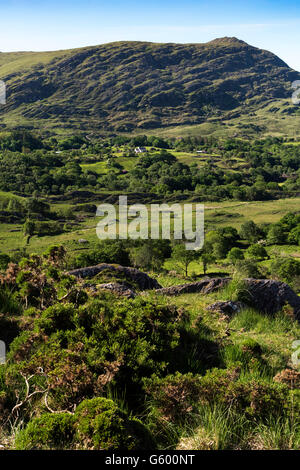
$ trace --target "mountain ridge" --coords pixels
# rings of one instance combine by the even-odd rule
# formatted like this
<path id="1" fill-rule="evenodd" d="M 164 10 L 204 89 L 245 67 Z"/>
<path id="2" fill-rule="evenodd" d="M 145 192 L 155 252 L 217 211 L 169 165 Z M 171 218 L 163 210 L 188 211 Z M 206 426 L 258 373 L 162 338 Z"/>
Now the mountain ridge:
<path id="1" fill-rule="evenodd" d="M 277 100 L 285 100 L 291 97 L 291 83 L 300 78 L 300 73 L 293 70 L 282 60 L 270 52 L 254 47 L 235 37 L 215 38 L 207 43 L 186 44 L 168 43 L 155 43 L 139 41 L 122 41 L 68 50 L 37 52 L 0 53 L 0 78 L 7 84 L 7 105 L 0 108 L 0 122 L 4 127 L 9 120 L 36 127 L 38 123 L 53 127 L 66 127 L 84 129 L 101 129 L 105 131 L 131 132 L 137 129 L 153 129 L 171 126 L 181 126 L 200 124 L 212 118 L 220 119 L 257 110 Z M 292 113 L 296 110 L 291 105 L 288 113 Z"/>

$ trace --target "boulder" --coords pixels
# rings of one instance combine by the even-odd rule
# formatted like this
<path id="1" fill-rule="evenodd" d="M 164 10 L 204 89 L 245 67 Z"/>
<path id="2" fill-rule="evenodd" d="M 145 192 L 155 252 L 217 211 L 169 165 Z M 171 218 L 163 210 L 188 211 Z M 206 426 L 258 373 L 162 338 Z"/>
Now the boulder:
<path id="1" fill-rule="evenodd" d="M 109 271 L 114 274 L 119 275 L 137 284 L 138 288 L 142 290 L 157 289 L 161 288 L 160 284 L 154 279 L 149 276 L 145 273 L 135 268 L 112 264 L 101 263 L 95 266 L 86 267 L 72 270 L 67 273 L 79 278 L 92 278 L 104 271 Z"/>
<path id="2" fill-rule="evenodd" d="M 255 279 L 249 278 L 244 280 L 248 295 L 249 300 L 248 304 L 263 313 L 272 315 L 281 310 L 285 305 L 289 305 L 293 311 L 294 318 L 300 321 L 300 298 L 289 285 L 283 282 L 269 279 Z M 224 288 L 232 278 L 212 278 L 197 282 L 163 288 L 157 289 L 156 293 L 167 295 L 179 295 L 187 293 L 194 293 L 207 294 L 219 289 Z"/>
<path id="3" fill-rule="evenodd" d="M 212 279 L 206 279 L 201 281 L 179 285 L 163 288 L 156 289 L 156 293 L 167 295 L 179 295 L 187 293 L 196 293 L 207 294 L 214 291 L 222 288 L 226 286 L 231 279 L 229 278 L 214 278 Z"/>
<path id="4" fill-rule="evenodd" d="M 272 315 L 281 310 L 287 304 L 291 306 L 293 310 L 294 316 L 300 322 L 300 298 L 287 283 L 269 279 L 244 279 L 247 286 L 250 298 L 251 305 L 259 311 Z"/>
<path id="5" fill-rule="evenodd" d="M 237 313 L 242 310 L 245 306 L 245 305 L 240 302 L 226 301 L 218 301 L 206 307 L 207 310 L 212 311 L 219 312 L 225 315 L 231 316 L 236 313 Z"/>
<path id="6" fill-rule="evenodd" d="M 110 291 L 117 295 L 122 296 L 124 296 L 128 298 L 134 298 L 137 294 L 125 284 L 115 283 L 111 282 L 113 283 L 109 283 L 99 284 L 97 285 L 97 289 L 102 289 Z"/>

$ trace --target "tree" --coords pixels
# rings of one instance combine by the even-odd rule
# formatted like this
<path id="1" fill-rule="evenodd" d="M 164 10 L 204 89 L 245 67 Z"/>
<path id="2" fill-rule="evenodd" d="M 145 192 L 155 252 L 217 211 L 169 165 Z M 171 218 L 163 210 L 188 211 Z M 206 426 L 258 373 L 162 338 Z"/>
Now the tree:
<path id="1" fill-rule="evenodd" d="M 213 254 L 203 250 L 200 256 L 201 262 L 202 260 L 203 270 L 204 276 L 205 276 L 207 272 L 207 268 L 209 264 L 211 264 L 215 262 L 215 258 Z"/>
<path id="2" fill-rule="evenodd" d="M 233 264 L 235 264 L 237 260 L 243 260 L 244 258 L 244 254 L 242 249 L 235 247 L 231 249 L 228 254 L 227 257 Z"/>
<path id="3" fill-rule="evenodd" d="M 245 223 L 241 225 L 240 233 L 240 237 L 245 240 L 246 240 L 250 243 L 256 243 L 263 235 L 263 234 L 259 227 L 251 220 L 250 220 L 245 222 Z"/>
<path id="4" fill-rule="evenodd" d="M 268 258 L 268 254 L 266 250 L 263 245 L 257 244 L 253 244 L 255 245 L 251 245 L 246 251 L 247 256 L 250 258 L 255 259 L 260 261 L 266 259 L 264 258 Z"/>
<path id="5" fill-rule="evenodd" d="M 23 229 L 24 236 L 27 236 L 26 244 L 29 244 L 30 238 L 33 236 L 35 228 L 35 223 L 29 219 L 27 219 L 24 224 Z"/>
<path id="6" fill-rule="evenodd" d="M 300 275 L 300 262 L 294 259 L 288 258 L 278 258 L 271 263 L 271 274 L 276 277 L 286 282 L 291 283 L 295 280 L 296 277 Z"/>
<path id="7" fill-rule="evenodd" d="M 179 243 L 174 246 L 174 247 L 172 251 L 172 256 L 171 258 L 176 264 L 180 269 L 184 271 L 186 278 L 188 275 L 188 268 L 192 261 L 196 261 L 199 257 L 199 253 L 197 251 L 193 250 L 187 250 L 184 243 Z"/>
<path id="8" fill-rule="evenodd" d="M 279 224 L 275 224 L 270 227 L 270 228 L 267 235 L 267 241 L 269 245 L 280 244 L 284 244 L 286 241 L 286 234 L 283 227 Z"/>
<path id="9" fill-rule="evenodd" d="M 33 213 L 41 215 L 48 215 L 50 211 L 50 206 L 48 203 L 36 198 L 32 197 L 33 198 L 29 198 L 26 202 L 26 208 L 29 215 Z"/>
<path id="10" fill-rule="evenodd" d="M 221 233 L 218 231 L 211 231 L 206 235 L 205 244 L 205 250 L 207 253 L 209 252 L 213 254 L 214 258 L 218 259 L 222 259 L 225 258 L 228 251 L 230 247 L 228 243 L 228 239 Z"/>
<path id="11" fill-rule="evenodd" d="M 169 240 L 148 240 L 141 245 L 134 247 L 130 250 L 130 260 L 135 267 L 160 271 L 164 262 L 166 258 L 170 257 L 171 253 L 170 242 Z"/>
<path id="12" fill-rule="evenodd" d="M 297 244 L 300 245 L 300 224 L 299 224 L 291 230 L 288 236 L 288 242 L 293 244 Z"/>

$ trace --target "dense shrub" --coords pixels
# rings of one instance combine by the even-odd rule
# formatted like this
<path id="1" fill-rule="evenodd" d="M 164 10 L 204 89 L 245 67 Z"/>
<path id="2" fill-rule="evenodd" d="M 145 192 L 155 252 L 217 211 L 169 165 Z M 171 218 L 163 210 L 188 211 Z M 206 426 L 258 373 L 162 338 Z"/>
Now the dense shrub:
<path id="1" fill-rule="evenodd" d="M 148 431 L 139 420 L 131 419 L 123 412 L 118 407 L 112 400 L 104 398 L 95 398 L 90 400 L 84 400 L 77 408 L 75 413 L 76 427 L 76 437 L 77 447 L 84 449 L 109 450 L 137 450 L 155 448 L 154 443 Z"/>
<path id="2" fill-rule="evenodd" d="M 285 282 L 292 283 L 296 276 L 300 276 L 300 263 L 298 260 L 289 258 L 278 258 L 271 263 L 271 273 L 276 277 Z"/>
<path id="3" fill-rule="evenodd" d="M 10 355 L 17 364 L 17 369 L 28 375 L 35 374 L 41 367 L 45 375 L 45 384 L 49 389 L 49 400 L 55 410 L 70 409 L 84 397 L 90 398 L 103 392 L 107 384 L 114 380 L 117 387 L 122 390 L 126 389 L 133 394 L 128 398 L 133 400 L 140 389 L 141 379 L 155 373 L 161 375 L 166 371 L 172 361 L 173 355 L 181 340 L 181 332 L 188 319 L 182 312 L 173 307 L 143 298 L 117 300 L 113 295 L 103 294 L 98 297 L 77 308 L 72 304 L 57 304 L 46 309 L 35 317 L 29 314 L 26 315 L 27 325 L 35 331 L 25 332 L 16 338 L 11 347 Z M 21 392 L 24 382 L 16 385 Z"/>
<path id="4" fill-rule="evenodd" d="M 47 413 L 42 415 L 41 417 L 35 418 L 17 435 L 15 442 L 15 446 L 17 450 L 65 449 L 67 449 L 71 447 L 75 431 L 74 422 L 74 417 L 71 415 L 66 413 L 50 414 Z"/>
<path id="5" fill-rule="evenodd" d="M 239 367 L 226 370 L 218 369 L 213 369 L 203 376 L 188 374 L 183 375 L 179 374 L 168 376 L 164 378 L 153 377 L 144 381 L 146 392 L 152 405 L 156 407 L 165 418 L 176 422 L 186 420 L 195 413 L 202 406 L 215 404 L 232 407 L 241 412 L 256 419 L 262 419 L 271 415 L 282 414 L 289 405 L 288 387 L 275 383 L 270 383 L 253 379 L 245 380 L 240 379 Z"/>

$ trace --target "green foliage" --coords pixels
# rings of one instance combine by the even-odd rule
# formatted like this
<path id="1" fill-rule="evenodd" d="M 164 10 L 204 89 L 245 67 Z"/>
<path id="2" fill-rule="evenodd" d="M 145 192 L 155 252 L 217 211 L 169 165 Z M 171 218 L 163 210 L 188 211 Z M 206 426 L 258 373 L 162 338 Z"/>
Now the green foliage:
<path id="1" fill-rule="evenodd" d="M 97 243 L 95 249 L 89 250 L 72 257 L 69 259 L 68 263 L 71 268 L 79 268 L 88 266 L 92 266 L 101 263 L 117 263 L 126 266 L 130 264 L 128 250 L 123 241 L 117 240 L 104 240 Z"/>
<path id="2" fill-rule="evenodd" d="M 187 278 L 188 274 L 188 268 L 192 261 L 198 260 L 199 256 L 199 252 L 198 252 L 194 250 L 187 250 L 184 243 L 176 243 L 173 248 L 172 251 L 172 259 L 176 265 L 176 267 L 177 265 L 180 271 L 181 269 Z"/>
<path id="3" fill-rule="evenodd" d="M 125 413 L 121 411 L 113 401 L 105 398 L 95 398 L 82 401 L 76 409 L 75 414 L 70 414 L 62 412 L 55 414 L 44 414 L 37 418 L 32 419 L 23 430 L 18 433 L 15 442 L 15 449 L 20 450 L 75 449 L 86 450 L 138 450 L 155 449 L 155 444 L 147 428 L 138 420 L 134 418 L 129 418 Z"/>
<path id="4" fill-rule="evenodd" d="M 255 245 L 251 245 L 246 251 L 246 255 L 250 258 L 260 261 L 263 260 L 268 257 L 268 254 L 266 250 L 263 245 L 259 244 L 253 244 Z"/>
<path id="5" fill-rule="evenodd" d="M 66 449 L 70 448 L 75 433 L 74 422 L 74 418 L 72 415 L 65 413 L 60 413 L 56 414 L 44 414 L 40 417 L 36 418 L 29 422 L 25 429 L 19 432 L 15 441 L 15 448 L 18 450 L 33 450 Z"/>
<path id="6" fill-rule="evenodd" d="M 43 311 L 40 317 L 36 323 L 37 327 L 43 330 L 46 334 L 50 334 L 56 331 L 61 331 L 70 330 L 75 328 L 74 321 L 75 314 L 76 312 L 74 304 L 56 304 Z"/>
<path id="7" fill-rule="evenodd" d="M 154 443 L 148 431 L 139 420 L 129 418 L 125 413 L 121 411 L 113 401 L 105 398 L 96 398 L 89 400 L 84 400 L 77 408 L 75 414 L 77 434 L 75 435 L 80 449 L 111 450 L 144 450 L 154 448 Z"/>
<path id="8" fill-rule="evenodd" d="M 143 243 L 140 243 L 136 246 L 130 249 L 130 260 L 134 266 L 142 269 L 151 270 L 149 269 L 160 271 L 166 258 L 168 258 L 171 254 L 171 248 L 169 240 L 150 240 Z"/>
<path id="9" fill-rule="evenodd" d="M 2 253 L 0 253 L 0 270 L 6 270 L 10 261 L 10 257 L 6 254 Z"/>
<path id="10" fill-rule="evenodd" d="M 32 133 L 22 130 L 24 131 L 14 131 L 0 137 L 0 149 L 3 150 L 17 151 L 22 152 L 24 149 L 31 150 L 39 149 L 43 147 L 43 144 L 40 138 Z"/>
<path id="11" fill-rule="evenodd" d="M 106 386 L 113 380 L 119 389 L 126 388 L 134 394 L 139 390 L 141 379 L 154 373 L 161 374 L 168 368 L 175 350 L 181 343 L 181 331 L 188 320 L 175 308 L 143 298 L 138 298 L 130 301 L 126 299 L 116 300 L 113 296 L 104 294 L 77 307 L 73 304 L 55 304 L 34 316 L 26 312 L 27 325 L 31 323 L 34 333 L 26 333 L 25 337 L 16 338 L 11 347 L 11 355 L 18 362 L 21 369 L 33 375 L 41 366 L 47 377 L 51 392 L 52 407 L 70 409 L 80 401 L 79 397 L 102 393 Z"/>
<path id="12" fill-rule="evenodd" d="M 162 379 L 154 377 L 145 381 L 146 392 L 150 397 L 152 405 L 157 407 L 162 415 L 168 419 L 175 421 L 183 421 L 192 418 L 201 405 L 205 406 L 215 404 L 223 406 L 230 406 L 239 411 L 243 410 L 246 415 L 255 419 L 262 419 L 271 415 L 280 415 L 288 405 L 288 400 L 289 392 L 286 386 L 279 384 L 265 382 L 261 380 L 257 380 L 251 379 L 247 381 L 243 379 L 239 379 L 239 368 L 232 368 L 227 370 L 215 369 L 207 372 L 205 376 L 193 376 L 192 374 L 168 376 Z"/>
<path id="13" fill-rule="evenodd" d="M 291 283 L 294 281 L 297 276 L 300 276 L 300 263 L 298 260 L 289 258 L 278 258 L 271 262 L 270 270 L 273 275 L 286 282 Z"/>
<path id="14" fill-rule="evenodd" d="M 21 313 L 22 309 L 16 293 L 8 287 L 6 286 L 0 286 L 0 312 L 8 315 L 17 314 Z"/>
<path id="15" fill-rule="evenodd" d="M 239 249 L 241 248 L 234 247 L 228 252 L 227 257 L 233 264 L 235 264 L 237 260 L 242 260 L 244 259 L 244 255 L 243 250 Z"/>
<path id="16" fill-rule="evenodd" d="M 219 297 L 229 300 L 234 301 L 238 301 L 246 303 L 246 304 L 251 302 L 251 297 L 246 283 L 240 276 L 236 276 L 219 292 Z"/>
<path id="17" fill-rule="evenodd" d="M 267 235 L 267 241 L 269 245 L 278 244 L 284 244 L 286 241 L 286 234 L 284 228 L 279 224 L 275 224 L 270 227 L 270 228 Z"/>
<path id="18" fill-rule="evenodd" d="M 250 243 L 255 243 L 263 236 L 262 232 L 256 224 L 252 221 L 248 221 L 241 225 L 240 234 L 241 238 L 246 240 Z"/>
<path id="19" fill-rule="evenodd" d="M 256 260 L 251 259 L 248 259 L 244 260 L 237 260 L 235 264 L 235 270 L 236 274 L 240 277 L 249 278 L 254 278 L 258 279 L 262 277 L 259 267 L 257 264 Z"/>
<path id="20" fill-rule="evenodd" d="M 236 313 L 231 320 L 218 314 L 207 313 L 202 307 L 200 317 L 197 302 L 203 302 L 193 294 L 192 301 L 197 316 L 189 315 L 188 297 L 173 299 L 178 306 L 170 305 L 165 298 L 151 294 L 129 299 L 82 289 L 81 282 L 62 273 L 60 266 L 65 262 L 65 250 L 58 245 L 50 246 L 43 256 L 33 255 L 22 260 L 19 265 L 11 265 L 3 277 L 6 287 L 12 289 L 12 299 L 28 297 L 28 308 L 14 320 L 2 315 L 1 324 L 8 337 L 10 345 L 0 382 L 0 404 L 4 417 L 8 417 L 17 400 L 25 400 L 19 411 L 19 415 L 26 427 L 17 434 L 15 445 L 17 449 L 74 449 L 139 450 L 173 446 L 192 435 L 200 439 L 201 445 L 219 449 L 250 445 L 252 438 L 265 435 L 264 424 L 280 417 L 290 423 L 293 416 L 298 416 L 300 405 L 298 394 L 285 385 L 272 380 L 285 362 L 285 356 L 277 353 L 276 365 L 272 363 L 269 343 L 261 338 L 282 335 L 290 341 L 298 330 L 287 316 L 268 317 L 248 308 Z M 219 298 L 249 302 L 247 285 L 237 277 L 218 294 Z M 40 281 L 45 289 L 48 282 L 54 290 L 52 297 L 45 298 L 42 305 L 32 287 L 41 289 Z M 67 296 L 58 300 L 58 293 L 67 290 Z M 26 400 L 26 379 L 28 383 L 30 399 Z M 45 414 L 45 406 L 56 413 Z M 3 303 L 10 292 L 3 291 Z M 132 416 L 133 411 L 141 420 Z M 18 312 L 11 308 L 13 314 Z"/>

